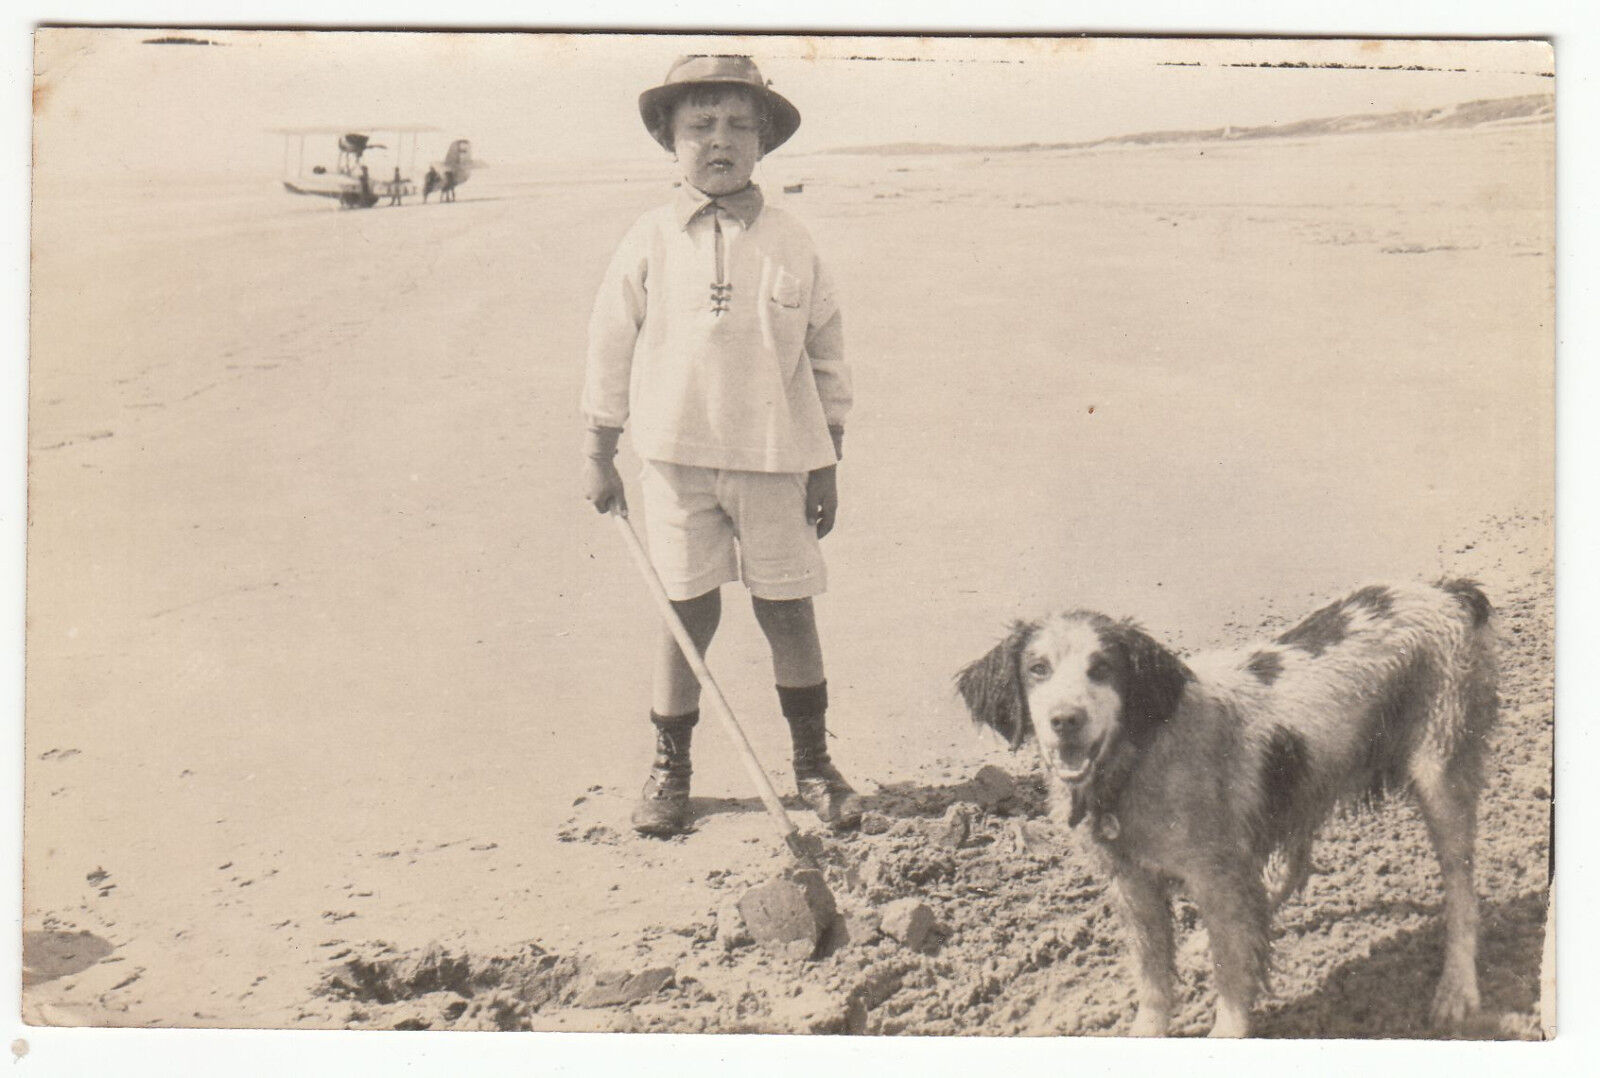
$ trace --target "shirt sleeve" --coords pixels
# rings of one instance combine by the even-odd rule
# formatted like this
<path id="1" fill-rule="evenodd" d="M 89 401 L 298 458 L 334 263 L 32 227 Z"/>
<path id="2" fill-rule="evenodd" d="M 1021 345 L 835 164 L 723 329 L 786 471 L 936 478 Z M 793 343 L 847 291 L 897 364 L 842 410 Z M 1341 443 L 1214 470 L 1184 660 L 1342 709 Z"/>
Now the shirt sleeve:
<path id="1" fill-rule="evenodd" d="M 630 411 L 629 392 L 635 344 L 645 316 L 647 301 L 647 248 L 644 240 L 644 222 L 639 223 L 623 238 L 606 271 L 591 314 L 584 384 L 580 407 L 590 427 L 624 427 Z"/>
<path id="2" fill-rule="evenodd" d="M 819 259 L 815 264 L 806 342 L 806 348 L 826 421 L 830 427 L 842 427 L 854 401 L 849 368 L 845 361 L 842 319 L 833 280 Z"/>

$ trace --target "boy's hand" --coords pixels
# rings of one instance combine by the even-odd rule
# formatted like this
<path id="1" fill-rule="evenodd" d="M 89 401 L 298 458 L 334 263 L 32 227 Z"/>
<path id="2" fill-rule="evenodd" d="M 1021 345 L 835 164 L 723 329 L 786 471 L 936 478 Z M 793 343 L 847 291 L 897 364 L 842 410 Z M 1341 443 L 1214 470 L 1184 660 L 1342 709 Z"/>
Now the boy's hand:
<path id="1" fill-rule="evenodd" d="M 584 462 L 581 479 L 585 500 L 593 503 L 597 511 L 603 514 L 609 512 L 614 506 L 619 514 L 626 517 L 627 511 L 623 482 L 614 462 L 621 430 L 617 428 L 591 427 L 586 432 L 584 442 Z"/>
<path id="2" fill-rule="evenodd" d="M 614 505 L 621 516 L 628 516 L 623 481 L 613 461 L 586 458 L 582 470 L 582 483 L 585 499 L 593 504 L 597 512 L 604 514 L 610 511 Z"/>
<path id="3" fill-rule="evenodd" d="M 809 472 L 806 487 L 806 519 L 808 523 L 814 525 L 819 539 L 825 537 L 835 526 L 838 504 L 838 499 L 835 466 L 830 466 Z"/>

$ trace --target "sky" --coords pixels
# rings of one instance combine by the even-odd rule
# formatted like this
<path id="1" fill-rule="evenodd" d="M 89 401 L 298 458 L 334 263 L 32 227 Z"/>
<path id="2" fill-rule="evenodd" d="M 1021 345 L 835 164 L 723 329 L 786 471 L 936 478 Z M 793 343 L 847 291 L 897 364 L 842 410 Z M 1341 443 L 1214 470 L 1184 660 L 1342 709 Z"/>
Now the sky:
<path id="1" fill-rule="evenodd" d="M 273 127 L 321 125 L 356 128 L 425 123 L 441 130 L 422 139 L 423 155 L 437 157 L 450 137 L 470 137 L 479 158 L 508 165 L 579 159 L 634 159 L 658 153 L 637 119 L 637 93 L 661 80 L 675 56 L 690 51 L 750 52 L 773 85 L 799 107 L 805 120 L 785 152 L 798 154 L 845 146 L 906 141 L 993 144 L 1084 140 L 1150 130 L 1262 125 L 1323 116 L 1443 106 L 1466 100 L 1552 91 L 1550 51 L 1539 43 L 1113 39 L 720 37 L 567 34 L 200 31 L 210 45 L 145 44 L 157 30 L 40 30 L 35 40 L 36 167 L 43 178 L 171 169 L 275 176 L 283 169 L 283 141 Z M 1296 62 L 1361 65 L 1363 69 L 1280 69 L 1233 65 Z M 1383 66 L 1418 66 L 1428 71 L 1379 71 Z"/>

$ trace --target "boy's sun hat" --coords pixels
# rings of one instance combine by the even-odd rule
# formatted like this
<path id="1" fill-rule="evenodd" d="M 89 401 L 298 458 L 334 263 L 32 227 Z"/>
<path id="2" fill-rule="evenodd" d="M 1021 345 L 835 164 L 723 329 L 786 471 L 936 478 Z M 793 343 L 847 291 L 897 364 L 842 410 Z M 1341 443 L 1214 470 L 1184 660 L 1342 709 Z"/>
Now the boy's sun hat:
<path id="1" fill-rule="evenodd" d="M 689 55 L 680 57 L 671 67 L 662 85 L 646 90 L 639 97 L 640 114 L 648 131 L 657 142 L 670 152 L 672 148 L 671 128 L 673 108 L 679 96 L 691 87 L 710 85 L 739 85 L 750 89 L 765 102 L 769 119 L 762 141 L 762 154 L 768 153 L 789 139 L 800 125 L 801 117 L 796 107 L 769 87 L 751 57 L 738 55 Z"/>

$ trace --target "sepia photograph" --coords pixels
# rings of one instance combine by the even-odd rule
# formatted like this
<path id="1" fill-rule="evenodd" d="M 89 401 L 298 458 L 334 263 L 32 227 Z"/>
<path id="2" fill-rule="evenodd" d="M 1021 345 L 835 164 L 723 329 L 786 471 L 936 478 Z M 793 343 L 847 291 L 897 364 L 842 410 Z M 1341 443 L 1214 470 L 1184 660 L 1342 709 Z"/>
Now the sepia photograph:
<path id="1" fill-rule="evenodd" d="M 26 619 L 22 778 L 21 1021 L 34 1027 L 812 1035 L 1542 1041 L 1555 1037 L 1556 50 L 1530 39 L 706 34 L 39 27 L 34 34 L 26 444 Z"/>

